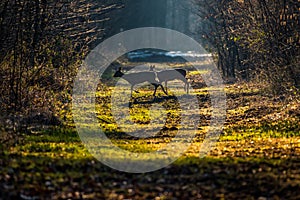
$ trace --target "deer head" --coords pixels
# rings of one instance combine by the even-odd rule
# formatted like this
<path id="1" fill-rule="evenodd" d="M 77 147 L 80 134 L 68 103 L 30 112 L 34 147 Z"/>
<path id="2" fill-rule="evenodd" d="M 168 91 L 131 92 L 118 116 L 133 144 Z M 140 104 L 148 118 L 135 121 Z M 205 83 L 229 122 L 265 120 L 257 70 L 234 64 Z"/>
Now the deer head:
<path id="1" fill-rule="evenodd" d="M 154 71 L 155 67 L 155 65 L 150 65 L 150 71 Z"/>
<path id="2" fill-rule="evenodd" d="M 118 69 L 113 76 L 114 77 L 121 77 L 125 74 L 121 71 L 122 69 L 120 66 Z"/>

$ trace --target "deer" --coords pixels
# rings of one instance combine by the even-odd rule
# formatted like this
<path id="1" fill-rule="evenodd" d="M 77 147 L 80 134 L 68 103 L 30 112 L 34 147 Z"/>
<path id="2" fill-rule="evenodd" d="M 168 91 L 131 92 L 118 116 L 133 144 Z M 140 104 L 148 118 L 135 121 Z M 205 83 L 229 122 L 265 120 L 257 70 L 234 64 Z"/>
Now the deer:
<path id="1" fill-rule="evenodd" d="M 188 95 L 189 91 L 189 84 L 186 77 L 187 73 L 187 71 L 183 69 L 179 68 L 174 68 L 176 69 L 170 69 L 166 70 L 158 71 L 156 73 L 158 79 L 161 84 L 164 82 L 165 82 L 165 88 L 167 93 L 167 82 L 173 80 L 180 80 L 184 82 L 185 84 L 184 88 L 187 92 Z M 156 66 L 152 65 L 150 67 L 150 72 L 154 72 L 155 67 Z"/>
<path id="2" fill-rule="evenodd" d="M 122 72 L 122 67 L 119 67 L 118 69 L 113 76 L 114 77 L 119 77 L 127 81 L 131 86 L 131 97 L 132 95 L 134 86 L 141 83 L 148 82 L 154 86 L 155 87 L 153 95 L 155 99 L 156 97 L 156 92 L 158 87 L 161 87 L 164 93 L 167 95 L 167 93 L 164 88 L 160 82 L 156 80 L 156 73 L 152 71 L 137 72 L 133 73 L 125 74 Z"/>

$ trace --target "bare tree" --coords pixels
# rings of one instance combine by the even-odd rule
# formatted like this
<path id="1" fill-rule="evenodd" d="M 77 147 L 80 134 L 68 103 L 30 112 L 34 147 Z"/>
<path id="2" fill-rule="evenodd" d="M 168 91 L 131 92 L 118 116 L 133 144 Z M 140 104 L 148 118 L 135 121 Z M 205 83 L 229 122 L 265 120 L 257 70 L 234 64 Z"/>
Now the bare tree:
<path id="1" fill-rule="evenodd" d="M 71 88 L 72 78 L 75 74 L 80 60 L 88 53 L 89 49 L 102 40 L 105 33 L 105 28 L 112 17 L 112 12 L 120 7 L 121 1 L 114 0 L 106 1 L 105 3 L 91 0 L 81 0 L 77 1 L 65 0 L 34 0 L 30 1 L 22 0 L 5 0 L 0 2 L 0 27 L 1 31 L 0 38 L 0 102 L 3 113 L 25 114 L 32 111 L 37 108 L 43 108 L 45 112 L 52 113 L 57 109 L 53 103 L 55 99 L 59 99 L 64 102 Z M 60 106 L 64 106 L 63 102 Z"/>
<path id="2" fill-rule="evenodd" d="M 270 84 L 274 86 L 274 92 L 285 91 L 285 88 L 289 88 L 294 85 L 299 86 L 299 25 L 299 10 L 300 2 L 293 0 L 286 0 L 282 1 L 278 0 L 273 1 L 269 0 L 256 1 L 244 0 L 224 0 L 220 1 L 210 0 L 194 0 L 198 4 L 199 14 L 202 19 L 202 26 L 199 32 L 214 48 L 218 58 L 218 64 L 225 77 L 235 77 L 243 79 L 249 79 L 258 74 L 264 75 L 260 79 L 267 79 Z"/>

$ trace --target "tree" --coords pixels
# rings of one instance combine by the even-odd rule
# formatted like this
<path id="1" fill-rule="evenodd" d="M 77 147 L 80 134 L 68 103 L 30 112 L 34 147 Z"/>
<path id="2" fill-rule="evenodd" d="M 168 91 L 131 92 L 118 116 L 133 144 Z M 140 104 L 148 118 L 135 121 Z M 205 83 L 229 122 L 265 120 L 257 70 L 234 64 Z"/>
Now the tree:
<path id="1" fill-rule="evenodd" d="M 59 102 L 62 104 L 66 101 L 71 89 L 72 79 L 81 60 L 88 53 L 89 49 L 97 44 L 103 37 L 105 33 L 105 27 L 110 19 L 112 12 L 120 7 L 120 1 L 114 0 L 106 1 L 106 3 L 98 3 L 98 1 L 88 0 L 73 1 L 69 0 L 35 0 L 31 1 L 21 0 L 5 0 L 0 2 L 0 73 L 1 77 L 0 82 L 0 98 L 2 113 L 17 115 L 24 115 L 35 112 L 40 114 L 41 110 L 50 115 L 54 115 L 56 108 L 53 102 Z"/>
<path id="2" fill-rule="evenodd" d="M 300 51 L 299 42 L 299 1 L 289 0 L 282 1 L 278 0 L 273 1 L 267 0 L 260 1 L 240 0 L 224 0 L 220 1 L 210 0 L 196 0 L 195 2 L 198 6 L 199 10 L 199 14 L 202 19 L 202 26 L 199 33 L 213 45 L 218 57 L 218 65 L 220 69 L 225 77 L 236 77 L 242 79 L 250 79 L 257 75 L 261 75 L 260 80 L 265 79 L 272 86 L 272 90 L 276 93 L 282 91 L 293 86 L 299 86 L 299 55 Z"/>

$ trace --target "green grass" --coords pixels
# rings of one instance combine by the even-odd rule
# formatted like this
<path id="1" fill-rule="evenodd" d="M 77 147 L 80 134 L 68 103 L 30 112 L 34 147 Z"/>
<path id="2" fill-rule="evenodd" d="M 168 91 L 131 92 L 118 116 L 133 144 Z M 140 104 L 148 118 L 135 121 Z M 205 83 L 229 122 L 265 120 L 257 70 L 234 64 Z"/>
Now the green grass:
<path id="1" fill-rule="evenodd" d="M 48 157 L 53 158 L 60 157 L 78 159 L 92 159 L 92 157 L 82 143 L 75 129 L 61 129 L 57 128 L 36 134 L 26 135 L 23 145 L 13 147 L 8 151 L 6 151 L 7 155 L 14 153 L 18 153 L 25 156 L 29 156 Z M 274 138 L 296 138 L 300 136 L 298 125 L 290 122 L 284 122 L 272 125 L 267 124 L 259 126 L 247 127 L 238 127 L 226 128 L 219 140 L 221 146 L 224 141 L 225 143 L 231 141 L 236 142 Z M 161 149 L 164 145 L 169 143 L 172 139 L 172 135 L 176 135 L 176 130 L 173 134 L 171 131 L 166 130 L 161 136 L 143 139 L 141 139 L 126 137 L 126 133 L 113 134 L 107 133 L 109 138 L 111 139 L 114 144 L 125 150 L 133 152 L 138 152 L 142 153 L 155 151 Z M 193 144 L 196 148 L 192 149 L 185 155 L 181 159 L 188 161 L 190 157 L 197 157 L 199 148 L 198 148 L 201 144 L 202 139 L 201 139 Z M 201 131 L 196 135 L 196 139 L 200 137 Z"/>
<path id="2" fill-rule="evenodd" d="M 9 194 L 18 199 L 18 193 L 26 192 L 31 195 L 35 194 L 42 197 L 48 197 L 54 199 L 81 198 L 76 194 L 81 193 L 83 199 L 154 199 L 159 197 L 169 199 L 176 196 L 180 199 L 196 199 L 201 197 L 205 199 L 238 199 L 257 199 L 263 195 L 275 199 L 283 199 L 287 197 L 297 197 L 300 183 L 299 169 L 300 143 L 299 121 L 296 117 L 277 120 L 264 120 L 267 115 L 271 117 L 273 113 L 260 113 L 262 104 L 276 114 L 283 111 L 277 109 L 281 105 L 274 105 L 268 102 L 262 102 L 256 103 L 257 91 L 242 85 L 237 92 L 236 86 L 229 86 L 225 89 L 228 95 L 228 107 L 227 118 L 229 122 L 224 125 L 224 131 L 218 141 L 205 158 L 199 159 L 199 151 L 209 125 L 208 121 L 211 114 L 209 99 L 203 100 L 208 94 L 208 88 L 197 88 L 194 94 L 199 99 L 201 120 L 193 143 L 181 157 L 171 165 L 158 171 L 144 174 L 128 174 L 111 169 L 95 159 L 83 144 L 73 124 L 68 124 L 67 128 L 54 127 L 45 131 L 38 131 L 31 134 L 23 135 L 24 140 L 20 143 L 4 150 L 1 156 L 0 182 L 5 183 L 7 188 L 12 185 L 17 192 L 7 189 L 3 194 Z M 147 127 L 152 119 L 160 119 L 154 126 L 163 128 L 156 136 L 147 138 L 135 138 L 126 134 L 124 128 L 120 128 L 113 117 L 111 111 L 111 104 L 109 96 L 112 91 L 109 87 L 107 91 L 97 92 L 96 111 L 90 110 L 94 105 L 86 105 L 88 114 L 95 115 L 99 120 L 98 127 L 90 128 L 101 128 L 114 145 L 131 152 L 142 153 L 152 152 L 161 149 L 172 140 L 180 126 L 180 120 L 178 103 L 175 99 L 167 98 L 155 102 L 165 113 L 156 112 L 150 113 L 152 97 L 152 90 L 145 88 L 139 89 L 140 93 L 133 93 L 138 102 L 131 100 L 132 104 L 131 108 L 124 107 L 118 110 L 123 113 L 128 108 L 131 115 L 123 119 L 133 121 L 137 125 L 125 126 L 126 132 L 130 132 L 139 127 Z M 105 144 L 102 149 L 107 158 L 123 159 L 115 155 Z M 183 136 L 189 136 L 191 132 L 186 131 Z M 162 114 L 167 114 L 166 119 L 162 118 Z M 190 112 L 190 117 L 198 113 Z M 80 125 L 89 127 L 89 123 Z M 79 116 L 83 113 L 72 113 Z M 159 96 L 164 96 L 160 91 Z"/>
<path id="3" fill-rule="evenodd" d="M 118 109 L 121 113 L 129 110 L 130 115 L 123 119 L 125 122 L 131 121 L 137 124 L 131 125 L 125 125 L 121 129 L 116 122 L 111 112 L 111 108 L 110 95 L 112 95 L 113 87 L 109 87 L 96 93 L 96 100 L 95 111 L 91 109 L 94 105 L 86 105 L 87 110 L 91 115 L 95 115 L 99 120 L 99 124 L 103 131 L 113 143 L 123 149 L 133 152 L 150 152 L 158 150 L 170 142 L 176 133 L 176 129 L 181 128 L 180 125 L 179 105 L 176 99 L 168 98 L 154 103 L 162 109 L 162 112 L 151 110 L 152 100 L 152 88 L 144 87 L 138 89 L 140 93 L 134 93 L 135 104 L 131 98 L 132 107 L 128 108 L 125 106 Z M 227 118 L 239 119 L 240 121 L 226 125 L 223 134 L 219 137 L 219 142 L 236 141 L 236 142 L 271 138 L 281 138 L 300 137 L 298 120 L 275 121 L 271 123 L 263 122 L 251 123 L 247 121 L 248 112 L 251 108 L 250 104 L 229 107 L 227 113 Z M 50 130 L 34 134 L 26 135 L 24 145 L 12 148 L 11 152 L 17 152 L 23 155 L 46 156 L 52 157 L 59 156 L 72 157 L 80 159 L 83 158 L 92 158 L 92 157 L 82 143 L 73 124 L 69 124 L 69 128 L 63 128 L 55 127 Z M 200 114 L 207 120 L 202 120 L 194 140 L 195 142 L 194 146 L 185 157 L 198 155 L 199 147 L 205 136 L 208 124 L 206 124 L 211 114 L 209 99 L 205 101 L 200 100 L 201 105 Z M 158 132 L 157 136 L 143 139 L 134 138 L 127 136 L 125 132 L 132 132 L 138 128 L 146 128 L 153 119 L 158 119 L 157 123 L 150 126 L 160 129 L 164 128 L 164 131 Z M 243 96 L 246 94 L 255 96 L 258 90 L 246 85 L 234 85 L 225 87 L 226 95 L 242 95 L 241 98 L 250 98 Z M 208 91 L 216 88 L 198 88 L 193 95 L 201 98 L 208 95 Z M 73 115 L 81 115 L 81 113 L 73 113 Z M 160 90 L 159 95 L 165 96 Z M 84 126 L 90 126 L 87 124 L 80 124 Z M 234 96 L 235 99 L 240 96 Z M 71 114 L 66 116 L 72 117 Z M 194 113 L 190 113 L 192 117 Z M 166 115 L 164 119 L 163 115 Z"/>

